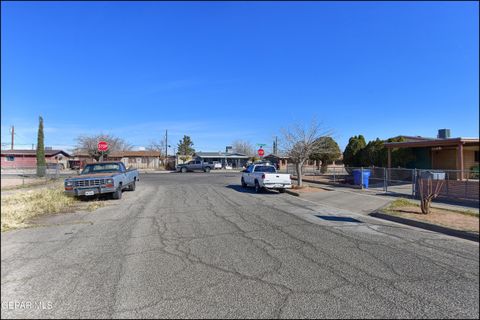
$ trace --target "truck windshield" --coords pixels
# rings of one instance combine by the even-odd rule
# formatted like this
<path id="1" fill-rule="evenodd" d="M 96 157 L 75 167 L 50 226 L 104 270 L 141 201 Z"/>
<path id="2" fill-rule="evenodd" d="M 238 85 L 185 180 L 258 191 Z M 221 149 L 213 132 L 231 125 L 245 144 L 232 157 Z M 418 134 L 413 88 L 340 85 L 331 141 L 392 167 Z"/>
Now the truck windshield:
<path id="1" fill-rule="evenodd" d="M 117 172 L 121 171 L 120 168 L 119 164 L 115 163 L 105 163 L 101 164 L 91 164 L 86 166 L 82 172 L 82 174 L 103 173 L 113 172 Z"/>
<path id="2" fill-rule="evenodd" d="M 271 173 L 276 173 L 276 171 L 275 167 L 271 166 L 256 166 L 254 170 L 254 172 L 258 172 Z"/>

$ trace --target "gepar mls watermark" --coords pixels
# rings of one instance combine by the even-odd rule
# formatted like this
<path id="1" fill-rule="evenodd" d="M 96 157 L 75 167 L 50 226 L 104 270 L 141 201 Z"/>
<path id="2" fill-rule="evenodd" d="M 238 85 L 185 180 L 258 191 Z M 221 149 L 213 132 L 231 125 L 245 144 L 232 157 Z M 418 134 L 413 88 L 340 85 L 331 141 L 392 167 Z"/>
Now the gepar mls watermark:
<path id="1" fill-rule="evenodd" d="M 1 306 L 2 310 L 27 310 L 31 309 L 36 310 L 51 310 L 53 307 L 53 303 L 50 301 L 1 301 Z"/>

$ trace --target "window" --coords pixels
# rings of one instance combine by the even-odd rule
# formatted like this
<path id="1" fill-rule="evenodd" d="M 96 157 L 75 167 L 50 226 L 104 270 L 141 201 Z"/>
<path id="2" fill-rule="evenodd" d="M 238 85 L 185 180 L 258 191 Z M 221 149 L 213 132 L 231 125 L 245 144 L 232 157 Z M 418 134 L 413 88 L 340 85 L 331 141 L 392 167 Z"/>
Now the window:
<path id="1" fill-rule="evenodd" d="M 276 173 L 275 167 L 271 166 L 256 166 L 254 170 L 256 172 L 272 173 Z"/>
<path id="2" fill-rule="evenodd" d="M 124 171 L 123 163 L 118 164 L 114 163 L 105 163 L 101 164 L 90 164 L 85 167 L 82 173 L 82 174 L 97 173 L 102 173 L 113 172 Z"/>
<path id="3" fill-rule="evenodd" d="M 475 162 L 479 162 L 479 151 L 474 151 L 474 160 Z"/>
<path id="4" fill-rule="evenodd" d="M 15 157 L 13 156 L 6 156 L 6 161 L 14 161 L 15 159 Z"/>

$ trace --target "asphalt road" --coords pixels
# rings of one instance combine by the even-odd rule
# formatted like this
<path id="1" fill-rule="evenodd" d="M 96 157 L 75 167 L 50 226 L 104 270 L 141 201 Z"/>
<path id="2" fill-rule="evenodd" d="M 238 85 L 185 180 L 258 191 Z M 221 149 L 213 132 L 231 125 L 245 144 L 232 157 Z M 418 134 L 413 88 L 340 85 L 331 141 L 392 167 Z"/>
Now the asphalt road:
<path id="1" fill-rule="evenodd" d="M 146 318 L 283 318 L 479 318 L 479 243 L 450 237 L 316 204 L 290 195 L 273 192 L 258 194 L 239 188 L 239 174 L 144 174 L 135 192 L 125 192 L 122 200 L 108 201 L 109 205 L 92 213 L 81 212 L 58 215 L 42 219 L 44 226 L 2 233 L 1 252 L 1 280 L 2 318 L 54 317 L 59 318 Z M 319 219 L 315 215 L 355 218 L 360 222 L 342 222 Z"/>

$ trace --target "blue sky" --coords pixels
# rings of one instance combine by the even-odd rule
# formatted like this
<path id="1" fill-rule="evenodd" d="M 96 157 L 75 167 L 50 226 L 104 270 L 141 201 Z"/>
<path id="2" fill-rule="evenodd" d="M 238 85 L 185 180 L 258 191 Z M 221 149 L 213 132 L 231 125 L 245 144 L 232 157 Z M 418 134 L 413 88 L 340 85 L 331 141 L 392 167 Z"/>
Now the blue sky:
<path id="1" fill-rule="evenodd" d="M 118 135 L 137 146 L 147 146 L 152 139 L 161 139 L 168 128 L 172 146 L 185 134 L 191 136 L 197 150 L 206 151 L 222 150 L 235 139 L 271 144 L 274 136 L 281 136 L 280 129 L 294 122 L 308 123 L 313 115 L 331 130 L 343 150 L 352 135 L 363 134 L 367 139 L 386 138 L 401 134 L 435 136 L 438 128 L 450 128 L 453 136 L 479 136 L 479 29 L 478 2 L 413 2 L 407 3 L 343 2 L 205 2 L 65 2 L 2 2 L 1 121 L 2 143 L 9 143 L 9 125 L 15 125 L 17 145 L 27 147 L 35 143 L 39 114 L 45 118 L 46 145 L 65 147 L 74 146 L 77 135 L 103 132 Z"/>

